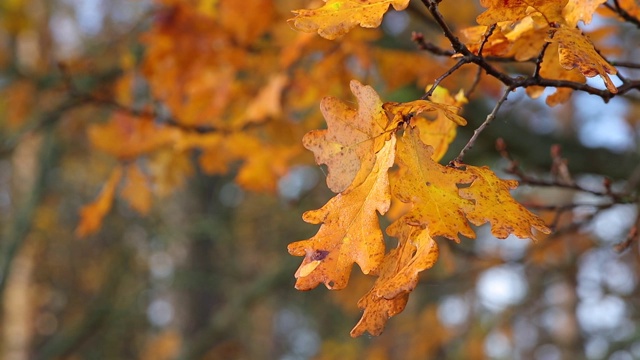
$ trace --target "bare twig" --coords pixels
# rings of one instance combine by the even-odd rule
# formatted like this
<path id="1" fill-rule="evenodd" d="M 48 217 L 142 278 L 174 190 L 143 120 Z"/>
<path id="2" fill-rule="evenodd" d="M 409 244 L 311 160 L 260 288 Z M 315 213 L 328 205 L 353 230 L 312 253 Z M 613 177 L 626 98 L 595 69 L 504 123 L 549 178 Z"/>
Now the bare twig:
<path id="1" fill-rule="evenodd" d="M 420 99 L 424 100 L 430 97 L 434 91 L 442 81 L 453 73 L 459 68 L 464 65 L 468 63 L 464 59 L 459 61 L 442 75 L 436 79 L 434 83 L 431 87 Z"/>
<path id="2" fill-rule="evenodd" d="M 613 0 L 614 5 L 608 4 L 610 3 L 606 3 L 603 5 L 616 13 L 620 16 L 626 21 L 630 23 L 635 25 L 636 27 L 640 28 L 640 19 L 637 18 L 633 16 L 620 6 L 619 1 L 617 0 Z"/>
<path id="3" fill-rule="evenodd" d="M 473 147 L 476 141 L 479 136 L 483 131 L 495 118 L 499 110 L 502 105 L 507 99 L 509 94 L 512 90 L 511 88 L 507 88 L 504 92 L 502 97 L 496 104 L 491 112 L 486 118 L 484 122 L 474 131 L 473 135 L 467 143 L 460 152 L 458 156 L 449 164 L 455 166 L 462 163 L 465 155 L 467 151 Z"/>

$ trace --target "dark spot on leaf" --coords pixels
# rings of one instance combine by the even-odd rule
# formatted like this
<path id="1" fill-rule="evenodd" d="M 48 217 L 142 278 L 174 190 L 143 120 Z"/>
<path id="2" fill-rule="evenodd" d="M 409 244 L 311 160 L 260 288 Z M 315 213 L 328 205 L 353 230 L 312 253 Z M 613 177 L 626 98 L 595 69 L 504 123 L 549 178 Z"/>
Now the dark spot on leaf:
<path id="1" fill-rule="evenodd" d="M 314 261 L 320 261 L 326 258 L 329 253 L 329 251 L 323 250 L 316 250 L 311 256 L 311 260 Z"/>

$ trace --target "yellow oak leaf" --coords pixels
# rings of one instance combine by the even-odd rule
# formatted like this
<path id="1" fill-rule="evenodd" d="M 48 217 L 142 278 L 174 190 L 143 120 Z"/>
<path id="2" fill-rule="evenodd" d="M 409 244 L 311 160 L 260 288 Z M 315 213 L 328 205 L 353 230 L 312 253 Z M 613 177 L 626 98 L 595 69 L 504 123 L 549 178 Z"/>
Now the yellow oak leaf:
<path id="1" fill-rule="evenodd" d="M 606 2 L 606 0 L 573 0 L 568 2 L 562 13 L 566 21 L 567 27 L 573 28 L 577 25 L 579 21 L 583 21 L 585 24 L 589 24 L 591 22 L 593 15 L 598 7 L 602 4 Z"/>
<path id="2" fill-rule="evenodd" d="M 513 199 L 509 191 L 517 188 L 518 182 L 514 180 L 501 180 L 487 167 L 479 167 L 467 166 L 466 171 L 477 176 L 470 187 L 459 189 L 460 196 L 466 199 L 473 200 L 475 204 L 465 209 L 467 219 L 475 225 L 480 226 L 487 222 L 491 223 L 492 233 L 495 237 L 503 239 L 512 234 L 520 238 L 528 238 L 535 239 L 532 228 L 546 234 L 551 232 L 542 220 Z"/>
<path id="3" fill-rule="evenodd" d="M 305 257 L 296 274 L 296 288 L 300 290 L 310 290 L 323 282 L 328 289 L 341 289 L 347 285 L 353 263 L 357 263 L 365 274 L 376 272 L 385 254 L 385 249 L 382 231 L 380 230 L 377 213 L 384 214 L 390 207 L 390 195 L 388 169 L 393 165 L 395 149 L 395 137 L 392 137 L 375 156 L 374 167 L 363 183 L 349 192 L 338 194 L 320 209 L 306 212 L 303 216 L 304 221 L 314 224 L 322 224 L 317 234 L 310 239 L 291 243 L 288 247 L 289 254 Z"/>
<path id="4" fill-rule="evenodd" d="M 111 209 L 116 189 L 122 177 L 123 169 L 119 166 L 114 168 L 97 198 L 91 203 L 84 206 L 80 211 L 80 220 L 78 225 L 75 230 L 76 236 L 83 238 L 98 231 L 102 224 L 103 218 Z"/>
<path id="5" fill-rule="evenodd" d="M 426 144 L 430 145 L 434 149 L 432 159 L 437 162 L 444 156 L 448 149 L 450 144 L 456 136 L 458 124 L 452 121 L 446 116 L 444 111 L 437 111 L 435 119 L 428 118 L 424 116 L 417 116 L 412 118 L 411 125 L 418 128 L 421 141 Z M 434 103 L 448 104 L 458 107 L 458 111 L 461 106 L 468 102 L 461 90 L 455 97 L 451 96 L 448 90 L 442 87 L 437 87 L 430 98 Z"/>
<path id="6" fill-rule="evenodd" d="M 124 186 L 120 193 L 120 197 L 126 200 L 134 210 L 143 215 L 146 215 L 150 210 L 152 202 L 152 195 L 150 189 L 150 183 L 148 178 L 136 164 L 131 164 L 125 168 L 125 179 Z"/>
<path id="7" fill-rule="evenodd" d="M 328 130 L 314 130 L 306 134 L 303 138 L 304 147 L 314 152 L 316 163 L 328 165 L 327 185 L 332 191 L 337 193 L 358 186 L 367 178 L 373 167 L 375 160 L 375 154 L 390 135 L 382 136 L 386 130 L 394 128 L 382 107 L 382 102 L 372 87 L 363 85 L 354 79 L 350 84 L 351 90 L 358 100 L 358 110 L 352 109 L 344 102 L 334 97 L 326 97 L 321 102 L 321 110 L 327 122 Z"/>
<path id="8" fill-rule="evenodd" d="M 451 121 L 459 125 L 463 126 L 467 124 L 466 120 L 458 114 L 459 110 L 458 106 L 450 104 L 433 102 L 428 100 L 417 100 L 409 102 L 403 103 L 389 102 L 384 104 L 383 108 L 395 115 L 406 116 L 410 115 L 413 116 L 423 113 L 432 111 L 436 111 L 444 116 Z"/>
<path id="9" fill-rule="evenodd" d="M 589 39 L 583 35 L 579 29 L 566 27 L 564 26 L 557 29 L 550 41 L 558 43 L 559 61 L 563 68 L 570 70 L 576 68 L 585 76 L 592 77 L 599 75 L 605 83 L 608 90 L 613 93 L 617 93 L 617 89 L 607 74 L 611 74 L 615 75 L 617 72 L 616 68 L 611 65 L 597 52 Z"/>
<path id="10" fill-rule="evenodd" d="M 458 193 L 458 184 L 471 184 L 476 175 L 456 169 L 440 165 L 432 159 L 433 148 L 421 142 L 417 129 L 408 128 L 398 142 L 397 159 L 400 169 L 396 176 L 393 189 L 393 193 L 400 201 L 413 204 L 411 210 L 396 221 L 402 221 L 410 225 L 428 227 L 431 236 L 444 236 L 459 243 L 458 233 L 470 238 L 474 238 L 475 234 L 466 220 L 463 210 L 473 205 L 472 201 L 460 197 Z"/>
<path id="11" fill-rule="evenodd" d="M 507 21 L 517 21 L 529 15 L 540 15 L 548 22 L 562 21 L 562 11 L 568 0 L 481 0 L 480 2 L 483 7 L 489 8 L 477 17 L 476 22 L 481 25 L 489 25 L 500 22 Z"/>
<path id="12" fill-rule="evenodd" d="M 347 33 L 353 28 L 359 25 L 366 28 L 377 28 L 381 23 L 383 15 L 388 11 L 389 6 L 393 6 L 396 11 L 404 10 L 409 4 L 409 0 L 325 0 L 326 4 L 319 8 L 311 10 L 309 9 L 293 10 L 295 17 L 289 20 L 296 29 L 307 32 L 316 32 L 323 37 L 332 40 Z"/>
<path id="13" fill-rule="evenodd" d="M 364 310 L 362 317 L 351 332 L 351 336 L 356 337 L 368 332 L 372 335 L 379 335 L 382 331 L 389 318 L 403 311 L 409 296 L 418 283 L 418 277 L 419 273 L 432 267 L 438 259 L 438 246 L 429 234 L 428 230 L 421 227 L 411 226 L 399 221 L 397 221 L 387 228 L 387 233 L 399 239 L 398 247 L 390 252 L 384 259 L 379 276 L 372 289 L 359 300 L 358 307 Z"/>

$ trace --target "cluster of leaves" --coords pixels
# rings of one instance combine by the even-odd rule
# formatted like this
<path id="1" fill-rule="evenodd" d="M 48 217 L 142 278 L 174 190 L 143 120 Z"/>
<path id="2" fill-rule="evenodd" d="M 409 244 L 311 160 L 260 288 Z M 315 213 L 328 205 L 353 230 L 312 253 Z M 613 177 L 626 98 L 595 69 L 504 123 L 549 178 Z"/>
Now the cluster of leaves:
<path id="1" fill-rule="evenodd" d="M 163 198 L 182 186 L 196 170 L 190 158 L 196 154 L 198 168 L 208 175 L 235 174 L 237 183 L 248 191 L 275 192 L 278 180 L 294 165 L 309 162 L 299 140 L 306 131 L 320 125 L 321 118 L 315 109 L 322 96 L 336 90 L 334 83 L 348 83 L 357 73 L 347 65 L 354 60 L 365 67 L 379 66 L 389 85 L 396 88 L 419 79 L 424 84 L 432 71 L 418 67 L 397 75 L 394 70 L 406 58 L 426 65 L 426 57 L 399 50 L 370 48 L 369 44 L 379 36 L 365 34 L 338 46 L 308 34 L 292 31 L 286 20 L 297 1 L 276 5 L 271 1 L 255 0 L 245 4 L 233 1 L 197 1 L 161 0 L 151 28 L 143 35 L 145 53 L 140 59 L 125 53 L 121 60 L 123 74 L 108 94 L 82 94 L 87 102 L 115 109 L 108 122 L 91 125 L 87 132 L 93 148 L 113 156 L 118 162 L 97 198 L 82 209 L 80 222 L 76 230 L 78 236 L 85 237 L 98 231 L 115 198 L 121 198 L 142 215 L 147 214 L 155 199 Z M 252 11 L 244 15 L 244 6 L 250 6 Z M 236 21 L 241 14 L 244 21 Z M 148 92 L 141 91 L 146 85 Z"/>
<path id="2" fill-rule="evenodd" d="M 439 236 L 460 242 L 459 233 L 472 239 L 476 236 L 469 224 L 480 225 L 491 223 L 493 236 L 504 238 L 511 234 L 524 238 L 533 238 L 532 227 L 544 233 L 551 232 L 540 219 L 516 202 L 508 191 L 517 187 L 517 182 L 498 179 L 490 169 L 456 163 L 445 167 L 437 162 L 446 151 L 458 125 L 465 125 L 466 121 L 457 114 L 459 104 L 465 100 L 461 93 L 456 100 L 442 89 L 434 94 L 430 100 L 418 100 L 407 103 L 383 103 L 372 88 L 353 81 L 350 88 L 358 100 L 359 107 L 356 111 L 340 100 L 329 97 L 322 100 L 321 109 L 328 123 L 328 129 L 308 133 L 303 139 L 304 145 L 315 153 L 317 164 L 327 164 L 329 171 L 327 182 L 329 188 L 338 194 L 320 209 L 306 212 L 302 218 L 307 222 L 322 225 L 314 238 L 289 244 L 289 253 L 305 257 L 296 274 L 296 289 L 309 290 L 323 282 L 329 289 L 341 289 L 347 285 L 353 263 L 357 263 L 365 274 L 377 275 L 378 279 L 372 288 L 358 303 L 365 313 L 351 333 L 355 337 L 367 331 L 375 335 L 380 334 L 388 318 L 403 311 L 410 293 L 418 283 L 418 274 L 433 266 L 438 256 L 438 248 L 433 238 Z M 386 214 L 393 199 L 408 204 L 410 209 L 391 224 L 385 232 L 398 239 L 398 246 L 390 252 L 386 252 L 378 216 Z M 435 112 L 435 119 L 429 121 L 424 115 Z M 399 170 L 389 173 L 394 164 Z"/>
<path id="3" fill-rule="evenodd" d="M 589 23 L 597 8 L 611 10 L 605 16 L 621 16 L 627 21 L 640 11 L 633 1 L 616 1 L 614 6 L 604 6 L 605 1 L 480 1 L 486 10 L 477 17 L 477 26 L 462 28 L 456 36 L 440 12 L 438 0 L 421 1 L 445 35 L 451 50 L 435 45 L 416 32 L 413 39 L 419 48 L 457 61 L 449 68 L 428 60 L 424 54 L 369 46 L 379 35 L 354 28 L 377 28 L 388 10 L 404 11 L 410 0 L 328 0 L 318 9 L 294 10 L 295 17 L 286 22 L 293 1 L 277 5 L 267 0 L 251 0 L 252 11 L 245 14 L 243 4 L 230 0 L 208 1 L 159 0 L 153 23 L 144 35 L 145 53 L 139 57 L 125 56 L 121 59 L 123 73 L 108 94 L 81 94 L 79 103 L 103 104 L 115 110 L 107 122 L 89 126 L 88 134 L 92 147 L 118 159 L 96 200 L 83 208 L 76 234 L 82 238 L 98 231 L 117 196 L 142 215 L 149 213 L 155 198 L 169 195 L 196 171 L 190 159 L 195 156 L 200 170 L 209 175 L 235 173 L 237 183 L 250 191 L 275 191 L 278 180 L 296 164 L 309 162 L 298 141 L 314 153 L 316 162 L 328 166 L 327 186 L 337 195 L 320 209 L 304 213 L 305 222 L 322 225 L 314 237 L 288 245 L 290 254 L 305 257 L 296 274 L 296 288 L 307 291 L 322 283 L 332 290 L 347 287 L 353 262 L 365 273 L 379 277 L 373 287 L 358 303 L 365 313 L 351 335 L 380 334 L 388 318 L 403 310 L 421 272 L 433 266 L 439 255 L 435 238 L 441 237 L 460 242 L 460 236 L 475 238 L 471 225 L 490 223 L 493 235 L 502 239 L 512 234 L 521 238 L 534 238 L 534 230 L 550 233 L 545 223 L 514 200 L 509 193 L 519 185 L 515 180 L 501 180 L 488 168 L 464 164 L 464 156 L 515 89 L 525 88 L 529 97 L 539 97 L 548 86 L 557 90 L 545 100 L 550 107 L 566 102 L 576 89 L 608 100 L 640 87 L 640 83 L 624 78 L 577 25 Z M 446 166 L 439 164 L 455 136 L 457 127 L 467 124 L 460 110 L 480 85 L 483 73 L 505 86 L 502 97 L 457 157 Z M 421 99 L 405 103 L 383 102 L 375 90 L 355 80 L 362 69 L 380 75 L 388 91 L 413 82 L 428 87 Z M 440 84 L 469 63 L 479 67 L 470 90 L 452 95 Z M 387 252 L 379 219 L 382 214 L 394 221 L 385 232 L 399 241 L 397 247 Z M 339 84 L 347 84 L 358 101 L 357 110 L 335 97 L 319 98 L 328 93 L 347 96 Z M 502 65 L 514 63 L 533 65 L 530 75 L 514 74 Z M 307 131 L 321 126 L 321 119 L 313 109 L 319 104 L 329 129 Z M 586 77 L 601 77 L 605 90 L 586 84 Z M 609 75 L 617 75 L 623 85 L 616 86 Z M 234 21 L 242 14 L 245 21 Z M 303 32 L 291 32 L 291 26 Z"/>
<path id="4" fill-rule="evenodd" d="M 322 224 L 315 237 L 290 244 L 289 253 L 305 257 L 296 274 L 296 289 L 309 290 L 323 282 L 329 289 L 341 289 L 347 285 L 353 263 L 357 263 L 365 274 L 379 276 L 373 287 L 357 304 L 365 313 L 350 334 L 357 337 L 366 331 L 375 335 L 380 334 L 388 318 L 401 312 L 418 281 L 418 274 L 434 265 L 438 257 L 438 248 L 433 238 L 441 237 L 460 242 L 459 234 L 472 239 L 475 235 L 469 224 L 480 225 L 490 222 L 493 236 L 503 239 L 512 234 L 522 238 L 535 238 L 532 229 L 548 234 L 550 230 L 543 221 L 514 200 L 508 191 L 517 188 L 517 181 L 500 179 L 488 168 L 462 164 L 464 154 L 493 118 L 511 91 L 524 86 L 531 97 L 538 97 L 548 85 L 558 89 L 546 99 L 550 106 L 566 102 L 575 89 L 601 95 L 604 100 L 638 86 L 619 76 L 626 84 L 617 88 L 609 76 L 617 74 L 617 70 L 596 50 L 592 42 L 577 26 L 579 22 L 588 24 L 597 8 L 606 1 L 480 1 L 488 9 L 477 17 L 478 26 L 461 29 L 461 40 L 453 34 L 437 9 L 439 1 L 425 0 L 424 4 L 444 31 L 454 51 L 447 51 L 426 42 L 422 35 L 413 36 L 422 48 L 461 60 L 441 76 L 420 100 L 406 103 L 383 103 L 373 89 L 356 81 L 351 82 L 351 89 L 358 101 L 357 111 L 338 99 L 329 97 L 322 100 L 321 108 L 329 129 L 309 132 L 303 139 L 305 147 L 314 152 L 317 163 L 328 166 L 327 186 L 338 194 L 320 209 L 306 212 L 302 217 L 307 223 Z M 454 99 L 438 83 L 466 63 L 473 63 L 508 86 L 503 97 L 457 158 L 444 167 L 438 163 L 456 134 L 456 126 L 467 124 L 458 114 L 459 108 L 466 100 L 461 92 Z M 390 6 L 398 10 L 404 10 L 410 1 L 373 0 L 363 1 L 325 0 L 326 4 L 316 10 L 294 10 L 295 18 L 290 20 L 297 29 L 318 34 L 328 39 L 337 39 L 356 26 L 377 27 Z M 487 58 L 536 63 L 532 76 L 511 77 L 488 63 Z M 406 204 L 386 230 L 387 234 L 398 239 L 397 247 L 386 253 L 378 216 L 386 214 L 394 201 Z M 599 90 L 585 84 L 586 78 L 597 75 L 604 81 L 607 90 Z M 636 11 L 637 4 L 625 1 L 625 11 Z"/>

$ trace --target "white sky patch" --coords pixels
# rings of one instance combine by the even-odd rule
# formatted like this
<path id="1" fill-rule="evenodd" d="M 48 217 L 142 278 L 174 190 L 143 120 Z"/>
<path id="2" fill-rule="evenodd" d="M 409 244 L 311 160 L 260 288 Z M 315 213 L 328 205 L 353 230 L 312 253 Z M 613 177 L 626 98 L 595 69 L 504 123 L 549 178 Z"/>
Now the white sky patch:
<path id="1" fill-rule="evenodd" d="M 512 265 L 504 265 L 491 268 L 483 272 L 480 276 L 477 285 L 477 291 L 482 304 L 487 308 L 494 311 L 500 311 L 509 306 L 519 303 L 525 297 L 527 290 L 527 283 L 521 267 Z"/>
<path id="2" fill-rule="evenodd" d="M 634 132 L 630 125 L 625 121 L 626 110 L 627 106 L 623 99 L 613 98 L 610 102 L 606 104 L 600 99 L 592 95 L 577 92 L 573 94 L 573 99 L 576 109 L 575 117 L 579 125 L 579 139 L 586 146 L 594 148 L 599 147 L 604 147 L 617 152 L 621 152 L 633 149 L 635 147 L 634 140 Z"/>
<path id="3" fill-rule="evenodd" d="M 73 57 L 80 49 L 82 43 L 82 39 L 77 24 L 73 18 L 61 12 L 57 12 L 52 15 L 50 21 L 49 26 L 56 45 L 56 54 L 59 59 L 64 59 Z"/>
<path id="4" fill-rule="evenodd" d="M 391 35 L 398 35 L 405 31 L 409 23 L 409 15 L 404 11 L 390 11 L 384 17 L 382 25 L 384 30 Z"/>
<path id="5" fill-rule="evenodd" d="M 622 299 L 616 296 L 608 295 L 600 299 L 589 299 L 585 301 L 581 301 L 577 308 L 577 314 L 578 320 L 584 330 L 588 332 L 593 332 L 613 330 L 621 326 L 626 318 L 626 305 Z"/>
<path id="6" fill-rule="evenodd" d="M 446 326 L 454 327 L 456 326 L 463 325 L 467 320 L 470 311 L 468 302 L 461 296 L 454 295 L 446 297 L 440 301 L 437 312 L 439 320 Z"/>
<path id="7" fill-rule="evenodd" d="M 97 35 L 102 29 L 104 17 L 103 0 L 74 0 L 73 3 L 76 10 L 77 21 L 80 28 L 86 35 Z"/>

